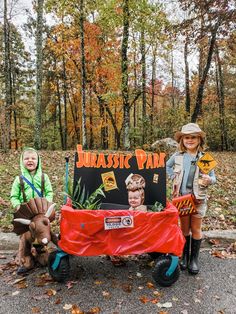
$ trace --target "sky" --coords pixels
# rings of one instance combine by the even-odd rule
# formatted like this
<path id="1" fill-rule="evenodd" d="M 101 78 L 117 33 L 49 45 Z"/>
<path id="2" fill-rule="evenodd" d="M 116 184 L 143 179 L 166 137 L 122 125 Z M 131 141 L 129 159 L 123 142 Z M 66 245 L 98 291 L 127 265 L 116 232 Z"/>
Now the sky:
<path id="1" fill-rule="evenodd" d="M 33 12 L 32 8 L 32 4 L 33 0 L 7 0 L 8 2 L 9 8 L 13 7 L 12 14 L 12 21 L 15 26 L 19 27 L 19 31 L 23 24 L 27 22 L 27 10 Z M 182 14 L 178 10 L 179 6 L 177 4 L 176 0 L 165 0 L 164 2 L 167 6 L 167 10 L 168 16 L 174 15 L 173 14 L 173 5 L 177 9 L 175 11 L 174 17 L 172 16 L 171 19 L 176 19 L 176 12 L 178 11 L 177 16 L 179 16 Z M 30 39 L 25 33 L 22 29 L 21 32 L 26 49 L 33 53 L 34 49 L 34 38 Z M 175 62 L 176 67 L 178 67 L 177 72 L 181 73 L 183 68 L 182 59 L 183 61 L 182 51 L 178 50 L 174 52 L 174 57 L 181 62 Z M 163 69 L 159 68 L 159 72 L 161 70 L 163 77 L 164 81 L 170 79 L 164 76 L 168 73 L 167 69 Z M 0 22 L 3 17 L 2 11 L 3 13 L 3 0 L 0 0 Z M 161 67 L 166 67 L 163 63 Z M 181 79 L 180 84 L 182 85 Z M 192 63 L 191 60 L 188 61 Z M 195 59 L 194 57 L 191 58 Z"/>

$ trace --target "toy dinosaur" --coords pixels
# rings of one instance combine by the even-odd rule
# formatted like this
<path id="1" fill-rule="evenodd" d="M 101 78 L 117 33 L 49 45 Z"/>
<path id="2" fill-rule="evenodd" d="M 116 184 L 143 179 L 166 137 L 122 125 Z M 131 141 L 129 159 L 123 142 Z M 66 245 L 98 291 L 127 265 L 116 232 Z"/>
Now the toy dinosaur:
<path id="1" fill-rule="evenodd" d="M 48 254 L 47 246 L 51 241 L 55 244 L 57 244 L 57 236 L 51 231 L 50 226 L 50 222 L 55 219 L 55 211 L 54 209 L 55 205 L 47 201 L 46 198 L 41 198 L 32 198 L 29 202 L 21 204 L 21 205 L 18 211 L 14 213 L 14 219 L 12 223 L 14 227 L 13 232 L 20 236 L 19 247 L 17 257 L 17 262 L 19 265 L 18 274 L 23 273 L 33 268 L 36 262 L 43 266 L 47 265 L 48 258 L 49 252 Z"/>

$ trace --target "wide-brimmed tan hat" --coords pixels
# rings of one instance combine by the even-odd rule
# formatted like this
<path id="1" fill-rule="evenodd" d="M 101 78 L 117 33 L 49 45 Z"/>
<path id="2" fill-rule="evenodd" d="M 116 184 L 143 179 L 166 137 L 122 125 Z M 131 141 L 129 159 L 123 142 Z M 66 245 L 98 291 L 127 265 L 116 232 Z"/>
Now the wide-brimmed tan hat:
<path id="1" fill-rule="evenodd" d="M 193 123 L 188 123 L 182 127 L 181 131 L 176 132 L 174 136 L 175 139 L 178 143 L 180 140 L 180 139 L 183 135 L 196 134 L 203 138 L 204 139 L 206 135 L 205 132 L 202 131 L 198 125 L 199 124 Z"/>

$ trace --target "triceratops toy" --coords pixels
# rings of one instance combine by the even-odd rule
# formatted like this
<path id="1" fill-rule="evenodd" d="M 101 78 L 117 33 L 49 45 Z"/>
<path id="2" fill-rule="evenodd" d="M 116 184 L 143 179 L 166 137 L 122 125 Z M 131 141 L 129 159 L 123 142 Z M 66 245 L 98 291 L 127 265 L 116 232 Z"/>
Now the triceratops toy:
<path id="1" fill-rule="evenodd" d="M 51 231 L 50 226 L 50 222 L 55 219 L 55 209 L 54 211 L 55 204 L 48 202 L 46 198 L 41 198 L 32 198 L 29 202 L 21 204 L 21 205 L 18 211 L 14 213 L 14 219 L 12 223 L 14 227 L 13 232 L 20 236 L 19 247 L 17 257 L 17 262 L 19 265 L 18 272 L 16 273 L 21 274 L 33 268 L 36 262 L 43 266 L 47 264 L 49 254 L 47 248 L 48 243 L 51 241 L 56 245 L 58 240 L 56 235 Z"/>

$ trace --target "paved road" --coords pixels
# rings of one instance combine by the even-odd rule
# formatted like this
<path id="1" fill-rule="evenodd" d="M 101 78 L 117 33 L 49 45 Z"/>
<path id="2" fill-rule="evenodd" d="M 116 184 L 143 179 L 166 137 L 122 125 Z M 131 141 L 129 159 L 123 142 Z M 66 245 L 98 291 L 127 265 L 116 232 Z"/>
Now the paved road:
<path id="1" fill-rule="evenodd" d="M 129 261 L 125 267 L 115 267 L 104 257 L 71 257 L 71 281 L 68 286 L 51 281 L 45 268 L 37 269 L 30 273 L 23 282 L 13 284 L 16 279 L 21 278 L 14 273 L 14 266 L 2 271 L 0 278 L 0 314 L 20 313 L 24 314 L 39 313 L 61 314 L 68 313 L 80 314 L 84 313 L 117 314 L 155 314 L 159 313 L 178 314 L 231 314 L 236 313 L 236 259 L 221 259 L 211 256 L 208 249 L 204 249 L 201 253 L 201 259 L 202 269 L 200 274 L 196 276 L 191 276 L 186 272 L 182 272 L 178 281 L 170 288 L 152 287 L 153 281 L 151 274 L 150 261 L 148 257 L 142 259 Z M 5 264 L 11 259 L 12 253 L 1 252 L 0 256 L 5 255 L 7 259 L 0 259 L 0 264 Z M 67 309 L 74 304 L 74 311 Z M 168 308 L 161 308 L 160 305 L 172 306 Z M 82 312 L 76 311 L 76 305 Z"/>

